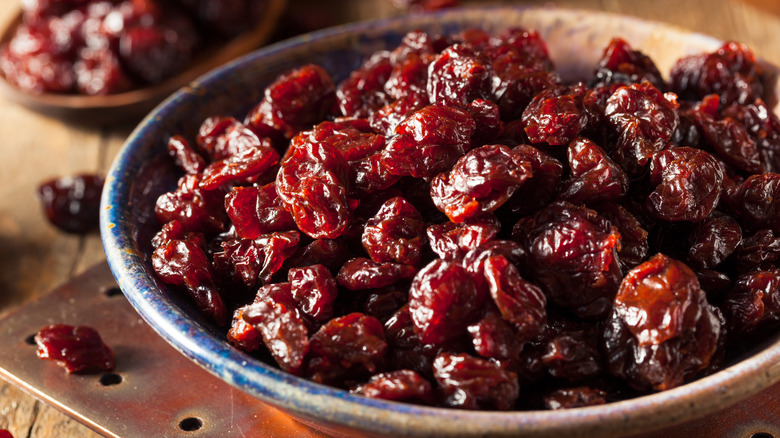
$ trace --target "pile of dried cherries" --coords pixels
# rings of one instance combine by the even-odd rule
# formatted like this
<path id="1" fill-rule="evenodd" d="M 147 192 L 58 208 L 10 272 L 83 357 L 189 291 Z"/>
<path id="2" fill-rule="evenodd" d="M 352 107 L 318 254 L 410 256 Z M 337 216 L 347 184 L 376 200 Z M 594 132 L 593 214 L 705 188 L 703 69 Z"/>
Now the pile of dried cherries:
<path id="1" fill-rule="evenodd" d="M 204 120 L 195 139 L 172 135 L 167 150 L 184 173 L 176 189 L 157 198 L 155 213 L 163 228 L 153 237 L 153 266 L 161 281 L 188 292 L 203 314 L 226 328 L 230 343 L 291 373 L 370 397 L 467 409 L 557 409 L 599 404 L 670 388 L 715 371 L 745 352 L 750 340 L 773 335 L 780 320 L 780 123 L 763 99 L 765 74 L 748 47 L 730 41 L 712 53 L 680 58 L 666 82 L 651 59 L 619 38 L 612 39 L 587 82 L 564 84 L 553 68 L 546 45 L 537 33 L 516 28 L 496 37 L 475 29 L 447 37 L 411 31 L 395 50 L 377 52 L 339 84 L 318 65 L 306 65 L 277 78 L 242 122 L 219 114 Z"/>

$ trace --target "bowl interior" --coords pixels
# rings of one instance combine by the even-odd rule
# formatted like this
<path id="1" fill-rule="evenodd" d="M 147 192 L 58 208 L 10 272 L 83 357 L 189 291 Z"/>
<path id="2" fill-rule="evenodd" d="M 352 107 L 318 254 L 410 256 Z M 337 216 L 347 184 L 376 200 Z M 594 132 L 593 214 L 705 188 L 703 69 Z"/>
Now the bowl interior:
<path id="1" fill-rule="evenodd" d="M 385 434 L 512 435 L 521 430 L 529 436 L 554 436 L 563 432 L 576 436 L 597 436 L 643 430 L 691 418 L 730 405 L 780 380 L 780 342 L 776 337 L 751 357 L 714 375 L 673 390 L 608 405 L 565 411 L 498 413 L 448 410 L 366 399 L 288 375 L 229 346 L 221 330 L 199 316 L 187 298 L 168 289 L 155 278 L 150 260 L 152 234 L 159 228 L 152 212 L 157 195 L 174 188 L 178 174 L 165 153 L 168 136 L 178 133 L 193 138 L 202 120 L 211 115 L 232 115 L 240 120 L 262 97 L 264 87 L 283 71 L 308 63 L 319 63 L 339 82 L 374 51 L 396 47 L 405 33 L 418 28 L 433 33 L 453 33 L 476 26 L 492 34 L 517 26 L 538 30 L 548 45 L 557 70 L 569 81 L 587 77 L 612 36 L 620 36 L 655 60 L 662 72 L 668 72 L 675 60 L 687 54 L 715 50 L 720 44 L 719 40 L 660 24 L 609 14 L 547 8 L 478 8 L 355 24 L 323 31 L 273 45 L 230 63 L 183 88 L 155 109 L 136 129 L 114 161 L 107 178 L 101 214 L 101 233 L 110 267 L 130 302 L 156 331 L 182 353 L 227 382 L 318 427 Z"/>

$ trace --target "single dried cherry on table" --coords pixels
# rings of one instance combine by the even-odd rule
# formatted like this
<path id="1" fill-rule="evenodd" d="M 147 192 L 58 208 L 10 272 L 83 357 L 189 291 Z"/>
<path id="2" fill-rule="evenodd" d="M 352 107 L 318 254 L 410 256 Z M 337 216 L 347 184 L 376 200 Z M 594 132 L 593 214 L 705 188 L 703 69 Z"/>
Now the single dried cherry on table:
<path id="1" fill-rule="evenodd" d="M 591 406 L 676 387 L 721 367 L 731 351 L 780 327 L 780 227 L 777 203 L 780 179 L 777 171 L 780 153 L 780 122 L 757 95 L 763 85 L 751 52 L 730 42 L 716 52 L 679 60 L 668 85 L 650 57 L 616 37 L 585 81 L 565 84 L 554 70 L 544 40 L 534 31 L 513 28 L 496 37 L 474 28 L 446 37 L 410 31 L 396 48 L 371 55 L 354 71 L 336 77 L 320 65 L 305 65 L 277 77 L 243 120 L 217 113 L 203 121 L 193 139 L 176 133 L 161 141 L 182 173 L 177 188 L 158 197 L 155 210 L 161 229 L 153 238 L 152 264 L 160 280 L 192 299 L 206 317 L 224 328 L 230 343 L 252 356 L 274 361 L 281 370 L 368 397 L 464 409 L 558 409 Z"/>
<path id="2" fill-rule="evenodd" d="M 35 336 L 35 341 L 38 346 L 37 354 L 39 358 L 53 361 L 66 369 L 68 373 L 92 373 L 113 370 L 115 365 L 115 356 L 110 347 L 105 344 L 96 330 L 86 326 L 72 326 L 60 324 L 43 327 Z"/>
<path id="3" fill-rule="evenodd" d="M 73 175 L 50 180 L 43 183 L 38 187 L 38 194 L 44 208 L 44 212 L 48 221 L 61 230 L 69 233 L 80 234 L 85 234 L 97 228 L 99 221 L 99 212 L 100 198 L 104 180 L 102 176 L 90 174 Z"/>

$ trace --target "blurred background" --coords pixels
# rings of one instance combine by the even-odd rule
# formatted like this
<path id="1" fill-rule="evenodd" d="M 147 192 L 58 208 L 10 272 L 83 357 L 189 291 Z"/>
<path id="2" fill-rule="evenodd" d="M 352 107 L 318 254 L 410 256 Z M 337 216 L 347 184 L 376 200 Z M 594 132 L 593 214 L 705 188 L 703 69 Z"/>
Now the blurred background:
<path id="1" fill-rule="evenodd" d="M 116 153 L 138 120 L 130 117 L 115 126 L 83 126 L 40 115 L 0 98 L 0 246 L 0 316 L 28 299 L 42 295 L 105 259 L 97 231 L 83 236 L 62 233 L 47 222 L 36 197 L 37 186 L 44 180 L 58 176 L 81 173 L 104 174 Z M 750 46 L 758 56 L 780 65 L 780 0 L 559 0 L 554 2 L 535 0 L 516 2 L 435 0 L 288 0 L 285 12 L 277 24 L 271 40 L 278 40 L 316 29 L 360 20 L 419 13 L 427 9 L 494 4 L 543 5 L 618 13 L 666 23 L 726 40 L 737 40 Z M 31 437 L 99 437 L 94 432 L 0 380 L 0 429 L 9 429 L 16 438 Z M 0 26 L 7 27 L 20 12 L 20 0 L 1 0 L 0 5 Z"/>

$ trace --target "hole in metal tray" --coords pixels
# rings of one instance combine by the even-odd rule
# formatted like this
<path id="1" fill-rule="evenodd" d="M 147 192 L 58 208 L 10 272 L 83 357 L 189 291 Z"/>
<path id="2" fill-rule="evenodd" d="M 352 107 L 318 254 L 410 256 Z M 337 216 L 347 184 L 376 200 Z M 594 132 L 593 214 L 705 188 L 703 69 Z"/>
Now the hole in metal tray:
<path id="1" fill-rule="evenodd" d="M 201 419 L 194 417 L 189 417 L 182 419 L 179 423 L 179 428 L 184 431 L 190 432 L 199 430 L 203 427 L 203 423 Z"/>
<path id="2" fill-rule="evenodd" d="M 111 386 L 120 384 L 123 380 L 123 377 L 121 375 L 114 373 L 107 373 L 100 376 L 99 383 L 103 386 Z"/>

